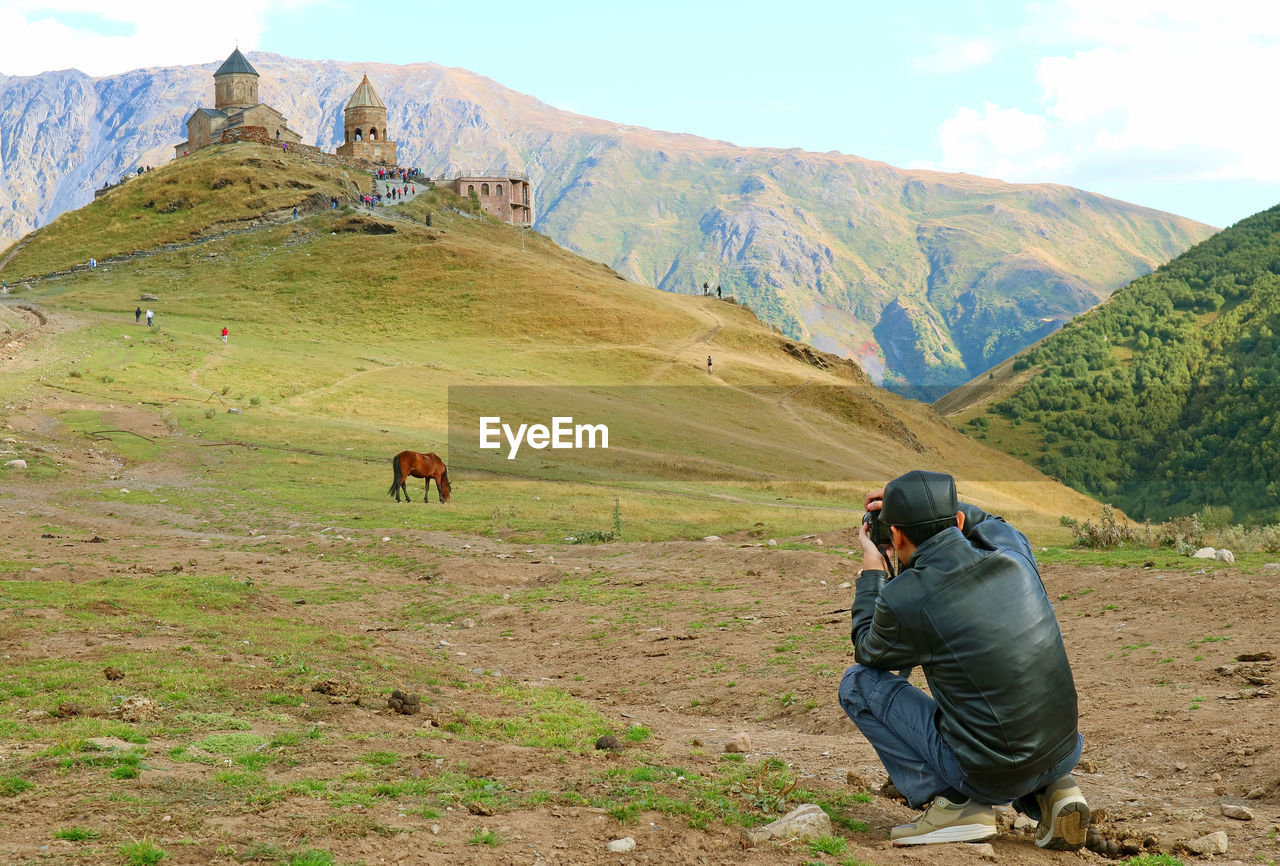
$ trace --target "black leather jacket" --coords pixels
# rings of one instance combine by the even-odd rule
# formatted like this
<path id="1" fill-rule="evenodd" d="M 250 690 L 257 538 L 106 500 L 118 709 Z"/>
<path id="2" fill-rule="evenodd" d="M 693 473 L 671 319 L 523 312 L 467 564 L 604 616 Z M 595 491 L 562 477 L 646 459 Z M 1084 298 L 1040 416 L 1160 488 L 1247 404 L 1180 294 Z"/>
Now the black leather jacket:
<path id="1" fill-rule="evenodd" d="M 917 548 L 905 569 L 891 581 L 884 571 L 864 570 L 858 579 L 851 620 L 856 662 L 865 666 L 893 670 L 921 665 L 939 710 L 939 729 L 973 783 L 993 790 L 1041 774 L 1069 755 L 1077 744 L 1077 696 L 1061 633 L 1027 538 L 1012 526 L 974 506 L 960 504 L 966 518 L 963 534 L 954 526 L 930 538 Z"/>

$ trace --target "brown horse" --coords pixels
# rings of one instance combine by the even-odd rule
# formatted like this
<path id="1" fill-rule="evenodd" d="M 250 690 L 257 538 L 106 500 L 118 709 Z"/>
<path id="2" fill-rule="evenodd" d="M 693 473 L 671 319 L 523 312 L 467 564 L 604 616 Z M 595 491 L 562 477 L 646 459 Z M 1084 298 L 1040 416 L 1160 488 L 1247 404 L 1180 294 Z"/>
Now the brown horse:
<path id="1" fill-rule="evenodd" d="M 449 502 L 451 487 L 446 467 L 440 458 L 434 453 L 421 453 L 410 451 L 404 451 L 392 458 L 394 476 L 388 495 L 394 495 L 398 503 L 400 499 L 400 490 L 404 491 L 406 502 L 411 501 L 406 484 L 407 477 L 425 478 L 424 502 L 428 501 L 430 487 L 432 479 L 436 481 L 440 502 Z"/>

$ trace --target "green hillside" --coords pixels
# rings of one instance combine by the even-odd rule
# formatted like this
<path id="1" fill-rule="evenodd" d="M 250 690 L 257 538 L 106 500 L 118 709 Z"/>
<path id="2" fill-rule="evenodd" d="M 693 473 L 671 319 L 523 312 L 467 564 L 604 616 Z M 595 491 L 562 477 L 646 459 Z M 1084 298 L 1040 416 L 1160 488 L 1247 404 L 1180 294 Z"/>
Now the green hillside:
<path id="1" fill-rule="evenodd" d="M 402 448 L 438 452 L 450 462 L 456 495 L 448 507 L 399 506 L 403 524 L 555 541 L 581 530 L 612 530 L 619 516 L 630 540 L 738 533 L 781 535 L 852 525 L 866 487 L 914 466 L 951 470 L 961 479 L 962 493 L 1053 537 L 1059 514 L 1090 514 L 1092 503 L 992 449 L 977 448 L 927 408 L 876 389 L 855 364 L 792 342 L 737 305 L 639 287 L 537 235 L 480 217 L 462 200 L 438 190 L 376 214 L 329 206 L 329 195 L 347 196 L 364 179 L 249 144 L 238 143 L 156 170 L 28 237 L 0 270 L 4 279 L 59 273 L 19 284 L 17 295 L 56 311 L 62 332 L 48 340 L 41 358 L 0 385 L 6 403 L 34 389 L 65 395 L 64 424 L 74 433 L 116 428 L 111 446 L 130 465 L 194 464 L 208 488 L 195 495 L 157 483 L 146 495 L 189 503 L 201 526 L 230 528 L 260 519 L 264 499 L 302 520 L 388 519 L 389 458 Z M 544 456 L 522 469 L 449 438 L 451 421 L 474 431 L 480 389 L 506 389 L 514 414 L 544 410 L 552 386 L 608 420 L 619 440 L 605 463 L 573 465 Z M 151 414 L 166 434 L 135 440 L 120 407 Z M 135 325 L 133 313 L 141 294 L 155 294 L 156 328 Z M 180 198 L 189 205 L 163 214 L 147 203 Z M 245 197 L 269 199 L 256 215 Z M 96 495 L 118 496 L 107 478 Z M 90 254 L 101 262 L 93 271 L 81 265 Z M 715 356 L 715 376 L 704 369 L 707 355 Z M 217 335 L 225 324 L 232 336 L 224 346 Z"/>
<path id="2" fill-rule="evenodd" d="M 963 395 L 939 402 L 939 407 L 989 443 L 1024 458 L 1075 489 L 1110 501 L 1136 517 L 1157 520 L 1196 512 L 1206 505 L 1229 510 L 1238 522 L 1275 522 L 1280 516 L 1280 341 L 1280 206 L 1255 215 L 1201 243 L 1148 276 L 1139 279 L 989 377 L 972 382 Z"/>

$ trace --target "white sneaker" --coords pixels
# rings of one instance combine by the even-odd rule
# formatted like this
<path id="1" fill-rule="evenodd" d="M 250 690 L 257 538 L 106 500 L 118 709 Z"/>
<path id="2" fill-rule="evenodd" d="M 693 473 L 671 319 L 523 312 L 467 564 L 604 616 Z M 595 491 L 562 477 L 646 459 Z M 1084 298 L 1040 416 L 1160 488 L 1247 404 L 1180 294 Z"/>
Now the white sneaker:
<path id="1" fill-rule="evenodd" d="M 914 822 L 893 827 L 890 836 L 893 845 L 898 846 L 953 842 L 973 842 L 986 840 L 995 837 L 998 831 L 994 809 L 989 805 L 982 805 L 969 800 L 962 803 L 954 803 L 943 796 L 937 796 Z"/>
<path id="2" fill-rule="evenodd" d="M 1091 813 L 1084 797 L 1071 775 L 1067 775 L 1049 785 L 1036 795 L 1041 812 L 1041 820 L 1037 828 L 1035 844 L 1039 847 L 1054 850 L 1074 851 L 1084 846 Z"/>

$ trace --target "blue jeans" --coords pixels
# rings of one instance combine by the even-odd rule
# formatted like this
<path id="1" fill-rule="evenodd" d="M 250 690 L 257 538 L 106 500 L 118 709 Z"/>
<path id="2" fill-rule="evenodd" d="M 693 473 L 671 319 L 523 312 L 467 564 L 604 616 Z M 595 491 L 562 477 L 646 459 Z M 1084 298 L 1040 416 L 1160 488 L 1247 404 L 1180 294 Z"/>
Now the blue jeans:
<path id="1" fill-rule="evenodd" d="M 945 789 L 952 788 L 979 803 L 997 805 L 1011 802 L 1018 811 L 1039 822 L 1041 817 L 1034 793 L 1052 782 L 1069 774 L 1079 761 L 1083 742 L 1080 736 L 1072 754 L 1046 772 L 998 790 L 985 789 L 970 782 L 937 725 L 938 707 L 933 699 L 910 684 L 906 678 L 891 671 L 854 665 L 845 672 L 839 687 L 839 700 L 846 713 L 874 748 L 894 785 L 913 808 L 919 808 Z"/>

